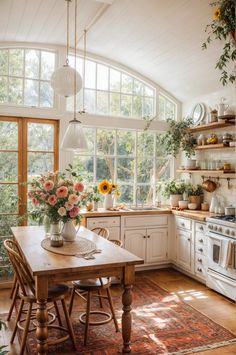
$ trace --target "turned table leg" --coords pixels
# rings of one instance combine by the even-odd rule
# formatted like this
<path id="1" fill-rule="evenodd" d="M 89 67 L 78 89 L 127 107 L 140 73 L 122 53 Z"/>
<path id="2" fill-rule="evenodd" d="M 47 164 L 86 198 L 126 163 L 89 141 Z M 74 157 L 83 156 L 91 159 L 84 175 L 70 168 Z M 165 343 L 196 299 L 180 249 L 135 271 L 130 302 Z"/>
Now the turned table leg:
<path id="1" fill-rule="evenodd" d="M 48 287 L 48 280 L 44 277 L 36 277 L 36 292 L 37 304 L 38 306 L 36 314 L 37 326 L 36 332 L 37 346 L 37 351 L 39 355 L 46 355 L 48 347 L 47 343 L 48 333 L 48 313 L 47 309 Z"/>
<path id="2" fill-rule="evenodd" d="M 124 291 L 122 297 L 123 308 L 122 321 L 122 328 L 123 346 L 123 350 L 122 348 L 123 353 L 127 353 L 131 352 L 130 341 L 131 335 L 132 319 L 131 312 L 132 294 L 132 290 L 131 292 L 132 286 L 130 285 L 124 285 Z"/>

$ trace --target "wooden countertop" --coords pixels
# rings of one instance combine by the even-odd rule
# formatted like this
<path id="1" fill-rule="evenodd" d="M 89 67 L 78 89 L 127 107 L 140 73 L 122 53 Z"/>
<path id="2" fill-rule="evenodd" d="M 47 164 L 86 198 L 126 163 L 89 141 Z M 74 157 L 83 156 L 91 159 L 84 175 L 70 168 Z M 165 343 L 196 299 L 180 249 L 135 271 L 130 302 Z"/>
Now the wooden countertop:
<path id="1" fill-rule="evenodd" d="M 209 211 L 205 211 L 195 210 L 197 211 L 189 210 L 180 211 L 178 210 L 173 210 L 172 211 L 170 207 L 164 207 L 159 210 L 144 210 L 140 211 L 126 210 L 113 211 L 105 210 L 102 208 L 97 211 L 93 211 L 89 212 L 85 211 L 82 211 L 82 213 L 85 218 L 94 217 L 100 217 L 119 216 L 140 215 L 153 215 L 168 214 L 172 214 L 183 217 L 188 218 L 190 218 L 199 221 L 206 221 L 206 218 L 217 215 L 214 213 L 210 213 Z"/>

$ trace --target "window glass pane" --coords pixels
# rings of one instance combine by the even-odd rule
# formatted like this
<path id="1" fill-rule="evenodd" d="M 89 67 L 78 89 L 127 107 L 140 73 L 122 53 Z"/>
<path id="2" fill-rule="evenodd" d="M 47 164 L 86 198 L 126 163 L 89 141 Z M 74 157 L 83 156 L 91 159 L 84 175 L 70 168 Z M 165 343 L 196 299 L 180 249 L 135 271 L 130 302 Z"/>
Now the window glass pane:
<path id="1" fill-rule="evenodd" d="M 143 113 L 144 116 L 153 116 L 154 110 L 153 103 L 153 99 L 149 98 L 144 98 Z"/>
<path id="2" fill-rule="evenodd" d="M 175 119 L 175 111 L 176 105 L 172 102 L 168 100 L 166 100 L 166 119 L 168 118 Z"/>
<path id="3" fill-rule="evenodd" d="M 160 95 L 159 98 L 159 118 L 160 120 L 164 120 L 165 118 L 165 101 L 164 97 Z"/>
<path id="4" fill-rule="evenodd" d="M 133 96 L 133 112 L 132 116 L 135 117 L 140 117 L 138 118 L 142 117 L 142 104 L 143 98 L 140 96 Z"/>
<path id="5" fill-rule="evenodd" d="M 139 95 L 143 95 L 144 91 L 144 85 L 139 81 L 135 79 L 134 78 L 133 86 L 133 90 L 134 94 Z"/>
<path id="6" fill-rule="evenodd" d="M 133 90 L 133 78 L 128 75 L 122 73 L 122 84 L 121 91 L 125 93 L 129 93 L 132 94 Z"/>
<path id="7" fill-rule="evenodd" d="M 53 107 L 54 97 L 53 89 L 52 88 L 49 82 L 40 82 L 40 107 Z"/>
<path id="8" fill-rule="evenodd" d="M 18 153 L 16 152 L 0 152 L 0 181 L 3 182 L 17 182 L 18 180 Z"/>
<path id="9" fill-rule="evenodd" d="M 121 73 L 119 71 L 112 69 L 110 69 L 110 91 L 120 92 L 120 87 Z"/>
<path id="10" fill-rule="evenodd" d="M 166 180 L 170 178 L 170 160 L 168 159 L 158 159 L 156 162 L 156 181 L 161 180 Z"/>
<path id="11" fill-rule="evenodd" d="M 96 181 L 98 182 L 104 179 L 113 180 L 114 180 L 114 158 L 108 157 L 97 157 L 96 172 Z"/>
<path id="12" fill-rule="evenodd" d="M 110 93 L 110 114 L 113 116 L 119 116 L 120 114 L 120 94 L 114 93 Z"/>
<path id="13" fill-rule="evenodd" d="M 33 50 L 29 49 L 31 50 L 25 50 L 25 77 L 37 79 L 39 78 L 39 62 L 40 52 L 37 50 Z"/>
<path id="14" fill-rule="evenodd" d="M 22 94 L 23 96 L 23 80 L 19 78 L 9 78 L 9 103 L 12 104 L 22 105 L 23 101 Z"/>
<path id="15" fill-rule="evenodd" d="M 96 130 L 93 128 L 89 128 L 83 127 L 83 131 L 85 135 L 87 141 L 88 147 L 88 151 L 87 149 L 86 154 L 94 154 L 95 146 L 95 136 Z"/>
<path id="16" fill-rule="evenodd" d="M 77 106 L 77 111 L 82 111 L 83 107 L 83 90 L 80 90 L 78 94 L 76 96 L 77 101 L 76 108 Z M 74 107 L 74 96 L 70 96 L 72 97 L 67 98 L 67 103 L 66 107 L 67 111 L 72 111 L 73 113 Z M 88 91 L 94 93 L 94 91 L 86 90 L 86 92 Z M 88 112 L 88 107 L 86 107 L 86 108 Z M 87 98 L 88 100 L 88 95 Z M 94 106 L 94 103 L 93 104 Z M 94 107 L 93 108 L 94 110 Z"/>
<path id="17" fill-rule="evenodd" d="M 0 50 L 0 74 L 5 75 L 9 74 L 8 73 L 8 50 Z"/>
<path id="18" fill-rule="evenodd" d="M 94 90 L 90 90 L 86 89 L 84 90 L 85 94 L 85 107 L 86 111 L 88 111 L 90 113 L 94 113 L 95 111 L 95 104 L 96 92 Z"/>
<path id="19" fill-rule="evenodd" d="M 28 106 L 38 106 L 38 102 L 39 86 L 39 82 L 35 80 L 31 80 L 27 79 L 25 81 L 24 100 L 24 104 Z"/>
<path id="20" fill-rule="evenodd" d="M 100 64 L 97 64 L 97 89 L 102 90 L 108 90 L 108 67 Z"/>
<path id="21" fill-rule="evenodd" d="M 135 132 L 133 131 L 118 130 L 117 133 L 117 155 L 134 155 L 135 153 Z"/>
<path id="22" fill-rule="evenodd" d="M 0 184 L 0 192 L 1 200 L 0 209 L 0 213 L 17 213 L 18 211 L 18 203 L 17 205 L 18 197 L 18 188 L 17 184 L 10 184 L 12 185 L 4 184 Z"/>
<path id="23" fill-rule="evenodd" d="M 159 158 L 165 156 L 165 152 L 162 144 L 161 143 L 160 138 L 161 140 L 161 134 L 156 134 L 156 156 Z"/>
<path id="24" fill-rule="evenodd" d="M 132 158 L 117 158 L 117 178 L 118 182 L 133 182 L 134 180 L 134 159 Z"/>
<path id="25" fill-rule="evenodd" d="M 132 204 L 133 202 L 133 185 L 120 185 L 120 190 L 121 194 L 120 201 L 124 202 L 125 203 Z"/>
<path id="26" fill-rule="evenodd" d="M 0 77 L 0 103 L 6 103 L 7 101 L 7 77 Z"/>
<path id="27" fill-rule="evenodd" d="M 0 121 L 0 146 L 2 150 L 6 149 L 17 150 L 18 148 L 18 126 L 17 122 L 4 121 Z"/>
<path id="28" fill-rule="evenodd" d="M 143 185 L 139 186 L 138 185 L 137 197 L 138 203 L 141 204 L 152 204 L 153 198 L 153 189 L 150 185 L 146 185 L 142 186 Z"/>
<path id="29" fill-rule="evenodd" d="M 17 216 L 13 215 L 0 215 L 0 225 L 1 235 L 6 236 L 8 237 L 12 235 L 11 228 L 12 226 L 16 226 L 18 225 Z"/>
<path id="30" fill-rule="evenodd" d="M 142 157 L 138 157 L 137 162 L 137 182 L 140 183 L 154 183 L 154 160 L 151 158 L 149 158 L 149 159 L 144 156 Z"/>
<path id="31" fill-rule="evenodd" d="M 98 129 L 97 132 L 97 152 L 98 154 L 107 155 L 114 155 L 115 139 L 115 131 L 113 130 L 102 129 Z"/>
<path id="32" fill-rule="evenodd" d="M 96 63 L 92 61 L 86 60 L 85 71 L 85 87 L 88 88 L 95 89 L 96 70 Z"/>
<path id="33" fill-rule="evenodd" d="M 105 116 L 108 112 L 108 93 L 106 92 L 102 92 L 98 91 L 97 94 L 97 113 L 100 114 L 105 114 Z"/>
<path id="34" fill-rule="evenodd" d="M 9 52 L 9 75 L 18 76 L 22 76 L 23 74 L 23 58 L 24 50 L 22 49 L 10 49 Z"/>
<path id="35" fill-rule="evenodd" d="M 132 114 L 132 96 L 128 95 L 121 95 L 121 115 L 124 116 L 130 117 Z"/>
<path id="36" fill-rule="evenodd" d="M 55 68 L 55 53 L 51 52 L 43 51 L 41 53 L 41 79 L 46 80 L 50 80 L 53 72 Z"/>
<path id="37" fill-rule="evenodd" d="M 145 85 L 144 86 L 144 94 L 145 96 L 154 97 L 154 90 L 151 88 Z"/>
<path id="38" fill-rule="evenodd" d="M 79 154 L 75 154 L 73 160 L 73 166 L 76 171 L 78 171 L 85 180 L 86 182 L 90 182 L 93 181 L 94 177 L 94 158 L 89 156 L 82 156 Z"/>
<path id="39" fill-rule="evenodd" d="M 54 145 L 54 126 L 49 124 L 32 123 L 28 123 L 28 150 L 51 151 L 53 151 Z"/>
<path id="40" fill-rule="evenodd" d="M 28 176 L 29 178 L 37 176 L 41 174 L 45 174 L 46 172 L 54 170 L 53 169 L 53 153 L 28 153 Z"/>
<path id="41" fill-rule="evenodd" d="M 138 139 L 137 152 L 138 156 L 149 156 L 149 157 L 154 155 L 154 137 L 153 133 L 142 132 L 138 132 Z"/>

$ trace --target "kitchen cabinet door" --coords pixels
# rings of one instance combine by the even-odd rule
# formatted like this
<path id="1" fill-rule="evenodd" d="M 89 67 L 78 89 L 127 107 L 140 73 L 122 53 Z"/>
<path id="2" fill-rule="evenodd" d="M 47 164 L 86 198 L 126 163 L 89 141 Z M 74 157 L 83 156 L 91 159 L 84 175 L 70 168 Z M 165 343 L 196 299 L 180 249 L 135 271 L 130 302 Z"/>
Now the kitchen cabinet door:
<path id="1" fill-rule="evenodd" d="M 167 228 L 154 228 L 150 229 L 147 229 L 147 245 L 146 262 L 149 263 L 161 262 L 167 260 L 168 258 L 168 232 Z"/>
<path id="2" fill-rule="evenodd" d="M 176 237 L 177 241 L 177 265 L 189 271 L 191 270 L 191 233 L 178 229 L 177 228 L 177 233 Z"/>
<path id="3" fill-rule="evenodd" d="M 146 250 L 146 239 L 147 241 L 146 234 L 146 229 L 143 229 L 139 230 L 126 230 L 125 233 L 125 249 L 129 251 L 135 255 L 145 260 Z"/>

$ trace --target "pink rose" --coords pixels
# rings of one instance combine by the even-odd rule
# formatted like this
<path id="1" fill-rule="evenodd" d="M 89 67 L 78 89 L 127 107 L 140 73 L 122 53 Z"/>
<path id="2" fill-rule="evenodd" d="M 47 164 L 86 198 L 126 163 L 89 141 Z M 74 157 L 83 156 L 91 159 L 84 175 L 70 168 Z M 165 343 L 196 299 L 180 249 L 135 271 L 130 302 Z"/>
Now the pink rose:
<path id="1" fill-rule="evenodd" d="M 65 205 L 66 210 L 70 210 L 69 211 L 73 208 L 73 204 L 72 204 L 68 202 L 66 202 Z"/>
<path id="2" fill-rule="evenodd" d="M 58 212 L 58 214 L 62 217 L 66 215 L 66 213 L 67 213 L 65 208 L 64 207 L 60 207 L 57 212 Z"/>
<path id="3" fill-rule="evenodd" d="M 58 198 L 63 198 L 67 197 L 68 193 L 68 188 L 64 186 L 59 187 L 56 191 L 56 194 Z"/>
<path id="4" fill-rule="evenodd" d="M 51 180 L 47 180 L 43 185 L 43 188 L 44 186 L 45 190 L 50 191 L 52 190 L 54 186 L 54 182 Z"/>
<path id="5" fill-rule="evenodd" d="M 33 196 L 32 200 L 31 200 L 33 205 L 35 206 L 39 204 L 39 201 L 34 197 Z"/>
<path id="6" fill-rule="evenodd" d="M 79 182 L 78 182 L 74 184 L 74 190 L 78 192 L 83 192 L 84 188 L 84 187 L 83 183 Z"/>
<path id="7" fill-rule="evenodd" d="M 68 198 L 69 203 L 73 204 L 77 204 L 79 201 L 79 197 L 75 194 L 70 194 Z"/>
<path id="8" fill-rule="evenodd" d="M 71 218 L 75 218 L 79 213 L 80 210 L 78 206 L 74 206 L 69 212 L 69 214 Z"/>
<path id="9" fill-rule="evenodd" d="M 54 206 L 57 202 L 57 197 L 54 195 L 50 195 L 48 198 L 47 202 L 51 205 Z"/>

